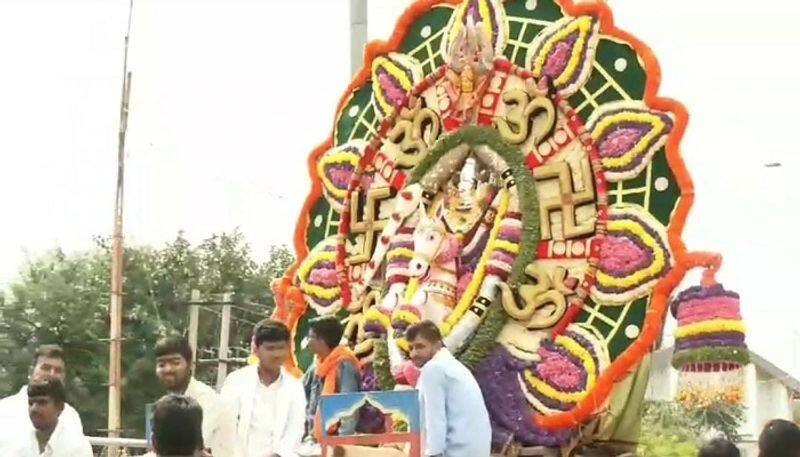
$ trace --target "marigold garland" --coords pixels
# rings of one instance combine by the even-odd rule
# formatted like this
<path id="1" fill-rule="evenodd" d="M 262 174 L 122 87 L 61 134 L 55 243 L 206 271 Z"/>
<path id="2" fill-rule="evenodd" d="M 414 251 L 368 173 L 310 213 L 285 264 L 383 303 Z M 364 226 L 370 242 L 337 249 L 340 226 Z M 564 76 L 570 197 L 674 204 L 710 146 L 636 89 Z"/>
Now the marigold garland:
<path id="1" fill-rule="evenodd" d="M 565 13 L 571 16 L 590 14 L 599 18 L 601 34 L 629 43 L 640 58 L 647 73 L 643 100 L 646 105 L 657 110 L 673 113 L 676 119 L 673 131 L 667 140 L 666 153 L 668 164 L 676 179 L 681 192 L 671 223 L 667 229 L 669 242 L 676 260 L 676 265 L 654 288 L 651 300 L 639 338 L 620 355 L 599 378 L 595 387 L 573 410 L 549 416 L 536 415 L 534 419 L 539 425 L 549 429 L 571 428 L 581 424 L 593 415 L 597 408 L 610 394 L 615 383 L 626 375 L 650 350 L 660 333 L 668 303 L 669 294 L 679 283 L 690 268 L 719 262 L 719 255 L 713 254 L 688 252 L 681 238 L 688 214 L 694 200 L 694 188 L 689 174 L 680 156 L 679 146 L 688 122 L 688 114 L 683 105 L 676 101 L 657 96 L 660 80 L 660 70 L 656 59 L 650 48 L 630 34 L 615 27 L 612 14 L 608 5 L 602 2 L 577 4 L 572 0 L 561 0 Z"/>

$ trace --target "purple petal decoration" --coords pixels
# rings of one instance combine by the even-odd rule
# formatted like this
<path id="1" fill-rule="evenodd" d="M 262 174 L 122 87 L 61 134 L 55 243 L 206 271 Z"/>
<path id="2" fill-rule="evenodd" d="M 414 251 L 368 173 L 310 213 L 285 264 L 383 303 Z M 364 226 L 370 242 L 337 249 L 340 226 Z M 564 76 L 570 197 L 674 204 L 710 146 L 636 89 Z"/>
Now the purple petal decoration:
<path id="1" fill-rule="evenodd" d="M 569 441 L 575 434 L 575 430 L 563 430 L 549 431 L 538 427 L 534 424 L 532 416 L 534 412 L 527 402 L 518 381 L 518 375 L 524 370 L 533 366 L 529 363 L 514 357 L 502 346 L 498 345 L 476 370 L 475 375 L 483 393 L 492 421 L 492 444 L 495 451 L 502 449 L 511 439 L 525 446 L 546 446 L 557 447 Z"/>

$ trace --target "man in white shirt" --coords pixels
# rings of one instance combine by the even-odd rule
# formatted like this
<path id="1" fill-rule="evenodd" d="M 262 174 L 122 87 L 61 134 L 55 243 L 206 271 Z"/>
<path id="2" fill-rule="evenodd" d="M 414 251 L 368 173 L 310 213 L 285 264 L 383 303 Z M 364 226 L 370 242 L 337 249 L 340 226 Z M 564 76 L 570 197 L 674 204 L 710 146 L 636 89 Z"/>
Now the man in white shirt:
<path id="1" fill-rule="evenodd" d="M 65 403 L 65 390 L 61 381 L 53 377 L 43 381 L 33 381 L 27 388 L 27 393 L 29 408 L 29 419 L 33 428 L 7 441 L 4 445 L 0 446 L 0 455 L 19 457 L 93 457 L 91 446 L 83 434 L 62 424 L 59 417 L 63 414 Z"/>
<path id="2" fill-rule="evenodd" d="M 29 433 L 33 428 L 29 415 L 27 384 L 20 389 L 18 393 L 0 400 L 0 447 L 8 440 L 16 439 L 19 435 Z M 51 378 L 58 379 L 63 385 L 65 381 L 65 364 L 61 347 L 56 345 L 42 345 L 37 349 L 29 377 L 29 382 L 41 382 Z M 64 402 L 63 411 L 60 415 L 60 427 L 68 430 L 72 433 L 83 435 L 83 427 L 80 417 L 73 407 Z"/>
<path id="3" fill-rule="evenodd" d="M 207 385 L 195 379 L 192 375 L 192 351 L 187 339 L 180 337 L 174 336 L 160 339 L 155 346 L 156 366 L 156 374 L 160 382 L 170 393 L 184 395 L 193 399 L 199 404 L 203 412 L 202 430 L 205 448 L 211 451 L 213 457 L 241 457 L 237 454 L 235 420 L 230 408 L 224 402 L 220 395 Z"/>
<path id="4" fill-rule="evenodd" d="M 289 357 L 291 333 L 283 323 L 272 320 L 264 320 L 255 326 L 253 337 L 258 364 L 245 367 L 232 373 L 227 378 L 221 393 L 225 400 L 233 410 L 237 421 L 238 444 L 243 452 L 244 457 L 296 457 L 296 453 L 304 433 L 304 423 L 306 400 L 302 382 L 281 367 Z"/>

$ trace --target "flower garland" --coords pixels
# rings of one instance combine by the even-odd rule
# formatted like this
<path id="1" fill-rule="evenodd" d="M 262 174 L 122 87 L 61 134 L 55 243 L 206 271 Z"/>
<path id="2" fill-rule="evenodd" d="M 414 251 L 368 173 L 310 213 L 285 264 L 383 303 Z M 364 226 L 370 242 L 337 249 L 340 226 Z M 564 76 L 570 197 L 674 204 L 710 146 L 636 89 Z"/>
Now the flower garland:
<path id="1" fill-rule="evenodd" d="M 681 327 L 676 331 L 675 338 L 682 338 L 726 332 L 733 332 L 744 333 L 746 329 L 745 324 L 739 320 L 721 319 L 717 319 L 695 323 L 687 326 Z"/>
<path id="2" fill-rule="evenodd" d="M 458 359 L 468 368 L 474 371 L 487 356 L 498 344 L 496 340 L 498 336 L 507 322 L 508 316 L 504 311 L 500 302 L 501 298 L 498 296 L 489 307 L 482 323 L 464 351 L 459 355 Z"/>
<path id="3" fill-rule="evenodd" d="M 690 364 L 720 364 L 724 362 L 734 362 L 737 367 L 748 364 L 750 360 L 749 354 L 746 349 L 735 347 L 704 347 L 688 350 L 678 351 L 673 355 L 672 364 L 677 368 L 683 368 Z"/>
<path id="4" fill-rule="evenodd" d="M 644 170 L 655 153 L 665 144 L 674 124 L 673 118 L 667 113 L 649 109 L 643 103 L 636 101 L 624 101 L 607 104 L 593 113 L 586 124 L 596 144 L 607 179 L 613 183 L 634 178 Z"/>
<path id="5" fill-rule="evenodd" d="M 666 275 L 672 265 L 672 256 L 668 247 L 667 236 L 663 226 L 641 206 L 630 204 L 616 204 L 611 207 L 607 227 L 607 232 L 600 248 L 600 258 L 595 276 L 596 281 L 591 290 L 593 299 L 605 304 L 622 304 L 641 297 L 649 293 L 658 281 Z"/>
<path id="6" fill-rule="evenodd" d="M 502 221 L 506 214 L 509 205 L 510 197 L 507 192 L 501 192 L 500 197 L 500 204 L 497 211 L 492 229 L 490 233 L 488 246 L 482 254 L 477 267 L 470 281 L 452 312 L 441 326 L 442 334 L 446 336 L 452 331 L 453 327 L 464 315 L 472 304 L 473 300 L 478 294 L 486 274 L 489 260 L 492 254 L 492 246 L 495 242 L 500 232 Z"/>
<path id="7" fill-rule="evenodd" d="M 602 337 L 596 329 L 582 324 L 571 324 L 564 334 L 558 336 L 552 341 L 543 341 L 539 349 L 540 361 L 534 363 L 532 368 L 525 370 L 519 377 L 529 403 L 540 413 L 545 414 L 554 414 L 571 409 L 576 404 L 585 398 L 588 392 L 595 388 L 597 378 L 610 362 L 610 357 Z"/>
<path id="8" fill-rule="evenodd" d="M 380 390 L 387 391 L 393 390 L 395 386 L 395 380 L 391 372 L 391 366 L 390 368 L 387 340 L 380 338 L 375 341 L 374 348 L 373 370 L 377 378 Z"/>
<path id="9" fill-rule="evenodd" d="M 359 163 L 364 150 L 366 146 L 366 142 L 362 140 L 354 140 L 326 152 L 319 161 L 316 168 L 317 174 L 321 180 L 324 192 L 330 204 L 340 212 L 346 199 L 348 186 L 355 170 Z"/>
<path id="10" fill-rule="evenodd" d="M 531 363 L 515 358 L 501 345 L 496 345 L 491 352 L 486 355 L 474 369 L 475 376 L 482 390 L 486 405 L 492 419 L 492 447 L 494 452 L 500 452 L 512 439 L 524 446 L 543 446 L 556 447 L 569 442 L 576 434 L 577 430 L 550 430 L 537 426 L 530 418 L 530 409 L 527 405 L 525 390 L 518 380 L 519 373 L 531 368 Z M 490 313 L 494 312 L 502 316 L 502 311 L 496 311 L 502 307 L 495 305 L 490 308 Z M 486 319 L 482 329 L 487 325 L 492 317 L 491 313 Z"/>
<path id="11" fill-rule="evenodd" d="M 599 21 L 595 17 L 588 15 L 574 18 L 567 16 L 556 22 L 546 29 L 549 33 L 539 34 L 533 43 L 527 59 L 528 65 L 535 77 L 547 76 L 552 80 L 555 88 L 565 96 L 571 95 L 583 86 L 591 73 L 592 67 L 586 62 L 593 62 L 595 52 L 599 39 Z"/>
<path id="12" fill-rule="evenodd" d="M 463 144 L 468 144 L 473 146 L 482 145 L 488 148 L 506 162 L 514 181 L 512 189 L 516 189 L 519 196 L 518 200 L 522 215 L 521 247 L 517 249 L 518 253 L 509 276 L 509 282 L 523 278 L 525 266 L 535 258 L 539 239 L 538 200 L 535 185 L 522 156 L 517 149 L 507 144 L 495 129 L 486 127 L 466 126 L 454 133 L 440 139 L 413 171 L 409 183 L 419 182 L 432 170 L 445 154 Z M 499 206 L 489 236 L 489 240 L 471 280 L 451 314 L 442 326 L 443 334 L 448 335 L 471 307 L 484 282 L 487 266 L 502 228 L 504 218 L 511 200 L 508 191 L 501 193 Z"/>
<path id="13" fill-rule="evenodd" d="M 319 315 L 329 315 L 338 311 L 341 304 L 341 294 L 338 284 L 338 279 L 335 267 L 336 254 L 335 247 L 326 242 L 316 251 L 311 253 L 301 264 L 297 272 L 297 279 L 299 287 L 308 302 Z"/>

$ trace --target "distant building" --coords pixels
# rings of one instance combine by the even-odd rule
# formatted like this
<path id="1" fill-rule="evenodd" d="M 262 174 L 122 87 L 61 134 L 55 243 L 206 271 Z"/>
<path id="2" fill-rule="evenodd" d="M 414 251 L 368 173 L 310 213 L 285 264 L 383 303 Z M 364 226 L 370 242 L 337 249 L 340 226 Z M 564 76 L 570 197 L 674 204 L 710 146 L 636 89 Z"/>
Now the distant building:
<path id="1" fill-rule="evenodd" d="M 746 420 L 740 431 L 742 442 L 743 457 L 757 456 L 756 445 L 759 433 L 768 421 L 777 418 L 797 421 L 800 417 L 795 413 L 800 413 L 800 402 L 794 399 L 800 397 L 800 382 L 796 379 L 756 353 L 750 350 L 751 364 L 745 368 L 745 390 Z M 653 352 L 650 379 L 645 396 L 646 400 L 664 401 L 674 400 L 678 385 L 678 373 L 671 364 L 674 347 L 670 347 Z"/>

